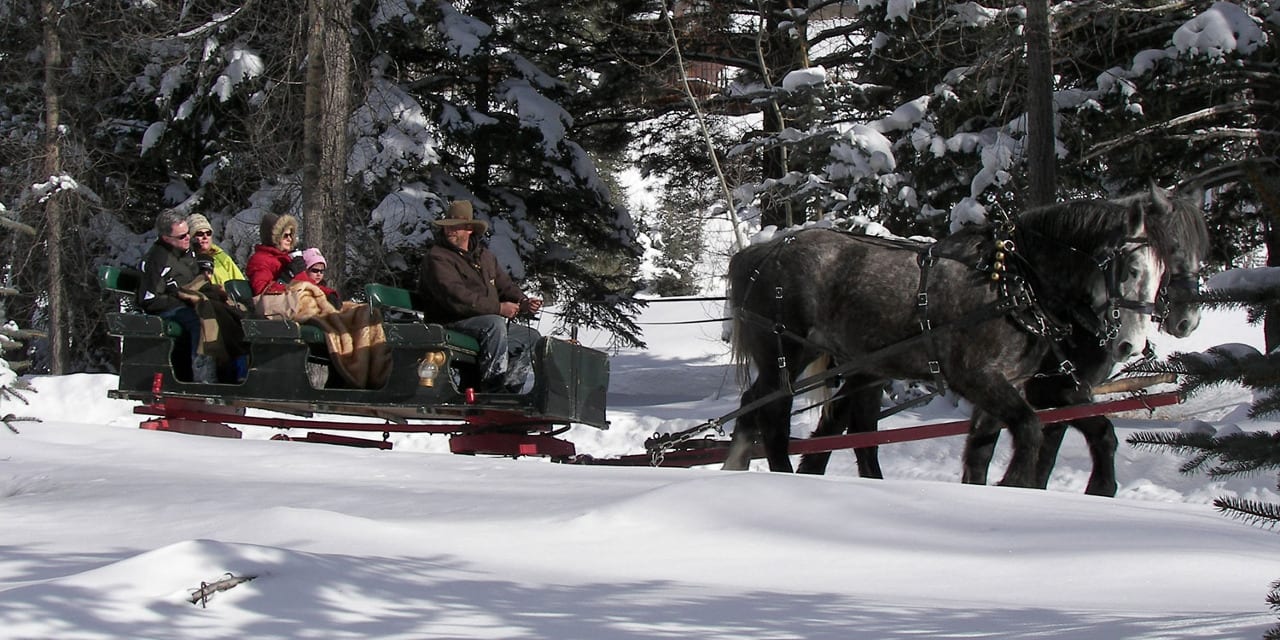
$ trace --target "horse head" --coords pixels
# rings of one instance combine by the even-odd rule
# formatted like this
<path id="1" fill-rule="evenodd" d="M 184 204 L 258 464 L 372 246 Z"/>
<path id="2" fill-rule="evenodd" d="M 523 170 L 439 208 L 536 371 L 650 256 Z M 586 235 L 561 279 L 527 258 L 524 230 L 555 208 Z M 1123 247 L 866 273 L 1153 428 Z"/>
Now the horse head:
<path id="1" fill-rule="evenodd" d="M 1104 324 L 1107 333 L 1100 337 L 1111 358 L 1118 362 L 1122 362 L 1142 351 L 1157 325 L 1153 320 L 1157 304 L 1164 268 L 1155 251 L 1143 235 L 1135 235 L 1121 247 L 1105 268 L 1105 281 Z"/>
<path id="2" fill-rule="evenodd" d="M 1200 271 L 1210 248 L 1209 235 L 1199 204 L 1203 201 L 1203 194 L 1197 190 L 1187 194 L 1173 193 L 1152 184 L 1147 193 L 1129 199 L 1130 206 L 1144 211 L 1147 234 L 1158 259 L 1163 265 L 1163 273 L 1156 306 L 1155 318 L 1164 332 L 1177 337 L 1187 337 L 1198 327 L 1201 311 L 1197 298 L 1199 291 Z"/>

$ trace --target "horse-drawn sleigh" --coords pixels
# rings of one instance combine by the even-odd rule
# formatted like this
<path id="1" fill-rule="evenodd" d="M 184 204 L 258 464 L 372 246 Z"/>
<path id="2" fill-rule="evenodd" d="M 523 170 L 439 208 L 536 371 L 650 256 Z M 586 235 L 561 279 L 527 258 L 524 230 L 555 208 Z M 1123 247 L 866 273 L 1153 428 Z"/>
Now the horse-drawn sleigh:
<path id="1" fill-rule="evenodd" d="M 250 376 L 241 386 L 195 385 L 174 379 L 166 358 L 172 342 L 158 318 L 113 313 L 110 329 L 124 340 L 119 397 L 145 401 L 141 412 L 159 413 L 164 420 L 248 421 L 250 416 L 217 417 L 251 407 L 305 415 L 322 413 L 379 418 L 385 425 L 322 424 L 325 429 L 450 433 L 459 452 L 534 455 L 609 464 L 634 464 L 644 459 L 668 466 L 725 462 L 725 469 L 743 469 L 761 452 L 773 470 L 791 470 L 790 453 L 804 453 L 799 471 L 821 473 L 832 448 L 854 448 L 862 476 L 880 477 L 876 445 L 906 439 L 905 434 L 875 434 L 884 379 L 933 379 L 970 401 L 976 409 L 973 424 L 921 427 L 914 434 L 946 435 L 968 431 L 964 479 L 984 483 L 991 450 L 1002 426 L 1014 435 L 1014 454 L 1002 485 L 1045 486 L 1065 426 L 1054 423 L 1043 436 L 1041 422 L 1067 420 L 1086 435 L 1095 462 L 1089 493 L 1115 494 L 1115 432 L 1102 413 L 1177 401 L 1174 394 L 1062 411 L 1039 420 L 1033 407 L 1088 404 L 1092 388 L 1118 363 L 1142 348 L 1154 314 L 1166 332 L 1186 336 L 1199 322 L 1193 295 L 1207 244 L 1205 225 L 1194 200 L 1154 189 L 1119 201 L 1080 201 L 1034 210 L 1005 222 L 963 230 L 935 243 L 891 241 L 824 230 L 802 230 L 744 249 L 731 260 L 729 305 L 733 314 L 735 354 L 757 371 L 739 409 L 701 426 L 702 431 L 736 421 L 731 442 L 723 452 L 697 451 L 722 445 L 688 436 L 693 430 L 652 441 L 649 455 L 587 461 L 555 435 L 573 422 L 604 428 L 608 365 L 604 354 L 562 341 L 544 340 L 535 359 L 535 386 L 528 394 L 476 394 L 449 371 L 466 359 L 465 349 L 447 329 L 410 317 L 384 323 L 396 364 L 387 388 L 372 390 L 316 389 L 300 373 L 310 353 L 303 324 L 251 318 L 244 327 L 252 347 Z M 839 386 L 809 446 L 790 442 L 790 415 L 795 393 Z M 407 292 L 371 285 L 370 302 L 389 312 L 414 312 Z M 413 421 L 442 418 L 450 422 L 421 426 Z M 430 376 L 420 375 L 433 361 L 439 368 Z"/>

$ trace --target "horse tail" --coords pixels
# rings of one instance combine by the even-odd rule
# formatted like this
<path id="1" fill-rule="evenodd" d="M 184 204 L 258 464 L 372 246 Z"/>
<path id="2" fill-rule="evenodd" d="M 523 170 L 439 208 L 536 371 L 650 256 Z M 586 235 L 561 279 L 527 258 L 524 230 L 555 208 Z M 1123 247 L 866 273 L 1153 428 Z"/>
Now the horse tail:
<path id="1" fill-rule="evenodd" d="M 809 364 L 799 376 L 801 380 L 814 376 L 820 375 L 830 369 L 832 364 L 832 356 L 826 352 L 821 352 L 819 356 Z M 807 394 L 816 394 L 812 407 L 822 407 L 822 416 L 825 416 L 827 408 L 832 398 L 831 387 L 827 384 L 823 384 Z"/>
<path id="2" fill-rule="evenodd" d="M 734 290 L 731 283 L 726 290 L 727 309 L 730 320 L 730 332 L 729 341 L 731 348 L 730 361 L 735 370 L 735 376 L 740 388 L 745 388 L 751 383 L 750 370 L 751 358 L 745 344 L 744 327 L 740 312 L 741 306 L 739 301 L 734 299 Z"/>

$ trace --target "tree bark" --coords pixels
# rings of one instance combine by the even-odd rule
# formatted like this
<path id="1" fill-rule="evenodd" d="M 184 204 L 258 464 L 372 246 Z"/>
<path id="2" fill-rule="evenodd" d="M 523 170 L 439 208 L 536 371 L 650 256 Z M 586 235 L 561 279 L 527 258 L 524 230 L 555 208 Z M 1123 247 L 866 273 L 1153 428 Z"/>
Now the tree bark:
<path id="1" fill-rule="evenodd" d="M 1048 14 L 1049 0 L 1030 0 L 1027 4 L 1026 42 L 1028 67 L 1026 92 L 1027 118 L 1027 147 L 1026 155 L 1028 182 L 1028 204 L 1032 206 L 1051 205 L 1056 199 L 1056 171 L 1054 117 L 1052 103 L 1053 84 L 1049 18 Z"/>
<path id="2" fill-rule="evenodd" d="M 791 37 L 780 28 L 782 20 L 791 3 L 781 0 L 758 0 L 757 9 L 763 12 L 764 41 L 758 41 L 758 53 L 761 77 L 765 85 L 771 89 L 774 85 L 774 78 L 780 80 L 793 70 L 804 68 L 806 52 L 800 43 L 804 39 Z M 785 228 L 804 221 L 803 212 L 799 221 L 788 200 L 762 202 L 761 225 L 776 225 L 780 228 Z M 785 178 L 790 168 L 786 147 L 780 145 L 764 150 L 762 161 L 762 176 L 765 180 Z M 762 115 L 762 128 L 767 136 L 778 136 L 787 125 L 775 100 L 771 100 Z M 805 122 L 796 125 L 803 129 Z"/>
<path id="3" fill-rule="evenodd" d="M 63 223 L 63 195 L 56 185 L 45 202 L 46 219 L 44 241 L 47 250 L 48 266 L 47 292 L 48 298 L 48 330 L 50 354 L 50 374 L 59 375 L 68 372 L 69 360 L 66 315 L 66 297 L 63 285 L 62 247 Z M 44 72 L 43 95 L 45 104 L 44 123 L 44 175 L 46 180 L 53 180 L 62 173 L 61 164 L 60 128 L 61 111 L 59 78 L 62 60 L 61 43 L 58 31 L 58 11 L 53 0 L 41 0 L 41 13 L 44 47 Z"/>
<path id="4" fill-rule="evenodd" d="M 302 228 L 304 241 L 307 246 L 319 248 L 326 257 L 328 284 L 341 290 L 344 278 L 345 222 L 348 201 L 346 189 L 346 169 L 350 146 L 347 124 L 351 101 L 351 41 L 352 6 L 344 0 L 308 0 L 312 29 L 309 37 L 304 110 Z"/>

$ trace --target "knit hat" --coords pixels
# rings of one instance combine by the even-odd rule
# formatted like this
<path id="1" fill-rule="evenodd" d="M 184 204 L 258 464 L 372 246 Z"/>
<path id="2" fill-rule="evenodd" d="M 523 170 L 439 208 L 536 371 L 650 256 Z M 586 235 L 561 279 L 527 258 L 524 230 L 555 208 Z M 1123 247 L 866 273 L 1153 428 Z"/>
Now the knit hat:
<path id="1" fill-rule="evenodd" d="M 318 248 L 308 248 L 302 252 L 303 260 L 306 268 L 309 269 L 316 264 L 328 264 Z"/>
<path id="2" fill-rule="evenodd" d="M 193 235 L 200 231 L 213 231 L 211 224 L 205 216 L 198 214 L 192 214 L 187 218 L 187 222 L 189 229 L 189 233 Z"/>
<path id="3" fill-rule="evenodd" d="M 470 225 L 476 233 L 484 234 L 488 228 L 486 221 L 474 219 L 472 202 L 465 200 L 459 200 L 451 203 L 444 217 L 433 220 L 432 224 L 438 227 L 453 227 L 463 225 Z"/>

